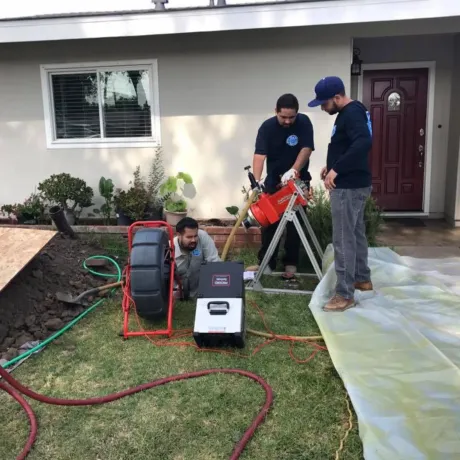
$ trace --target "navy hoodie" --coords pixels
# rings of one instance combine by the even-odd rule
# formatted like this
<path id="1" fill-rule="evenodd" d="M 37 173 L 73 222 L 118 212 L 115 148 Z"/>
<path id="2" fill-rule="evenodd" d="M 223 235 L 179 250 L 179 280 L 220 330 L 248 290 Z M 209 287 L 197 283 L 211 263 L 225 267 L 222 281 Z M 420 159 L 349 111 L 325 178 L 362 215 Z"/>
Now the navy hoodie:
<path id="1" fill-rule="evenodd" d="M 371 186 L 372 180 L 369 162 L 369 155 L 372 145 L 372 127 L 369 113 L 364 105 L 358 101 L 352 101 L 345 106 L 337 115 L 333 129 L 327 155 L 327 171 L 333 169 L 338 174 L 335 180 L 336 188 L 362 188 Z"/>

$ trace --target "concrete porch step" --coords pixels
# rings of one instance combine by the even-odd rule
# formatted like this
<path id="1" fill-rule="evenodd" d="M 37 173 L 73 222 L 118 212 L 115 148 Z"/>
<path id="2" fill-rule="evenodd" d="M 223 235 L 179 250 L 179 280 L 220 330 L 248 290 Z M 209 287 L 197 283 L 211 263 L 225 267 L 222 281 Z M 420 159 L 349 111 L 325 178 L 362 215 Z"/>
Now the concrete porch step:
<path id="1" fill-rule="evenodd" d="M 460 257 L 460 247 L 452 246 L 395 246 L 394 251 L 403 256 L 426 259 L 446 258 L 455 257 Z"/>

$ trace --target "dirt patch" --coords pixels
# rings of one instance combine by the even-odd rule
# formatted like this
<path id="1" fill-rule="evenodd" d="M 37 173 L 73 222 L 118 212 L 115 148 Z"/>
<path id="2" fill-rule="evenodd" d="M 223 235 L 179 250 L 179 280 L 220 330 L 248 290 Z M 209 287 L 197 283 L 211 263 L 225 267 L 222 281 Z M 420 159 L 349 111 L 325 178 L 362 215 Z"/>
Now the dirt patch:
<path id="1" fill-rule="evenodd" d="M 211 226 L 222 227 L 233 227 L 235 224 L 236 220 L 220 219 L 216 219 L 202 220 L 198 219 L 197 221 L 201 227 L 207 227 Z"/>
<path id="2" fill-rule="evenodd" d="M 56 235 L 30 263 L 22 270 L 0 294 L 0 359 L 11 360 L 19 354 L 18 350 L 24 343 L 37 340 L 42 341 L 63 327 L 74 318 L 84 311 L 85 307 L 81 306 L 71 306 L 58 301 L 55 296 L 58 291 L 76 295 L 88 289 L 114 281 L 92 275 L 82 267 L 84 260 L 93 255 L 109 255 L 102 249 L 102 245 L 95 239 L 85 238 L 82 234 L 76 241 Z M 116 273 L 113 267 L 109 266 L 93 268 L 99 272 Z"/>

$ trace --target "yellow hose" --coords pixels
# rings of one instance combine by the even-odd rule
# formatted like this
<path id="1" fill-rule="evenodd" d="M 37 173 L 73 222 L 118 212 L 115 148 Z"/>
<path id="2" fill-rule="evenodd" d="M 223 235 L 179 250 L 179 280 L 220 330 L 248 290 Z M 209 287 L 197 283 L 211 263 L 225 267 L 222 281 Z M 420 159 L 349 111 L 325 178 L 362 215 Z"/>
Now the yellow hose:
<path id="1" fill-rule="evenodd" d="M 245 206 L 242 211 L 233 228 L 232 229 L 230 234 L 226 241 L 221 257 L 222 261 L 226 260 L 227 255 L 235 234 L 245 217 L 250 207 L 253 202 L 257 192 L 253 190 L 247 201 Z"/>
<path id="2" fill-rule="evenodd" d="M 230 235 L 227 239 L 220 259 L 224 262 L 226 258 L 236 232 L 240 226 L 256 196 L 256 192 L 257 191 L 253 190 L 247 201 L 245 206 L 231 231 Z M 288 336 L 294 340 L 315 341 L 320 340 L 324 340 L 322 336 Z M 249 329 L 247 329 L 247 332 L 253 335 L 267 338 L 271 338 L 275 337 L 272 334 L 265 332 Z"/>

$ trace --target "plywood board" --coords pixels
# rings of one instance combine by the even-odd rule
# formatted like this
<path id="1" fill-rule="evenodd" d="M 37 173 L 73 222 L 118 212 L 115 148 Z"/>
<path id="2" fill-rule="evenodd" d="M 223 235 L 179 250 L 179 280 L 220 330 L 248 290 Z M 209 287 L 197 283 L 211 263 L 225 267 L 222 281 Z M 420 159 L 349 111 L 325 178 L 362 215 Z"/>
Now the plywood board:
<path id="1" fill-rule="evenodd" d="M 45 230 L 16 228 L 0 228 L 0 291 L 15 277 L 46 244 L 56 235 L 56 231 Z"/>

